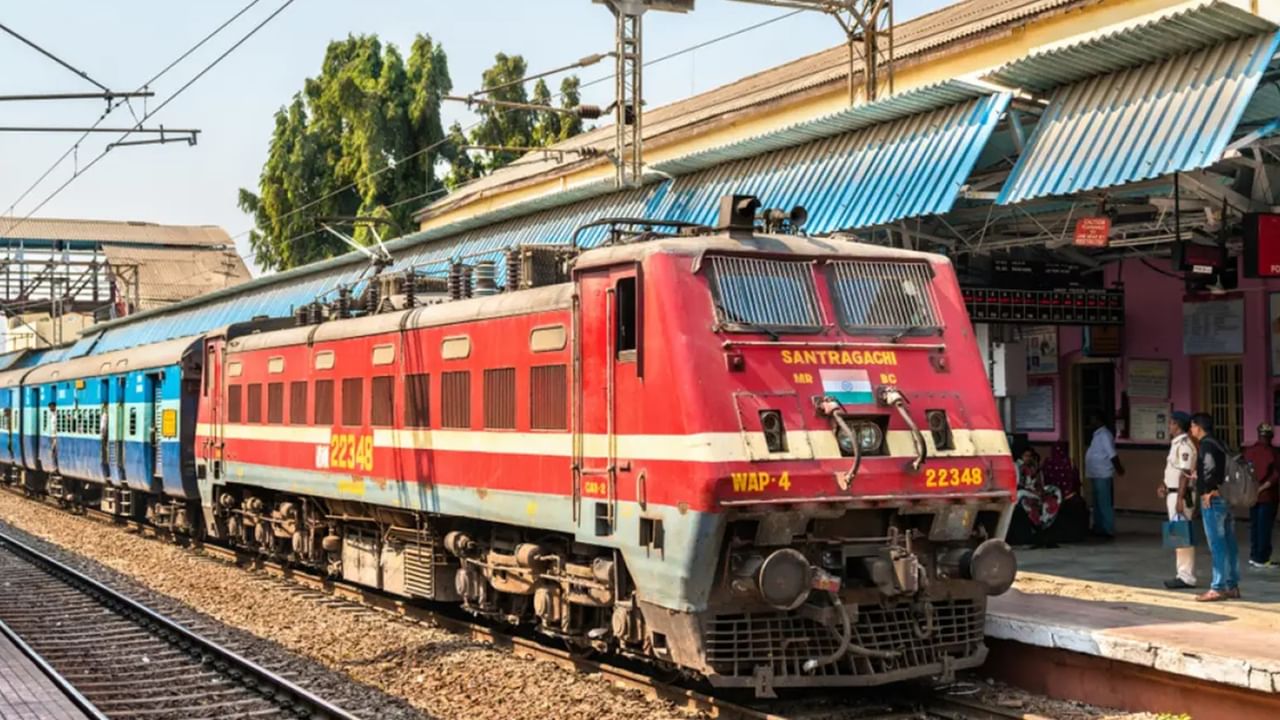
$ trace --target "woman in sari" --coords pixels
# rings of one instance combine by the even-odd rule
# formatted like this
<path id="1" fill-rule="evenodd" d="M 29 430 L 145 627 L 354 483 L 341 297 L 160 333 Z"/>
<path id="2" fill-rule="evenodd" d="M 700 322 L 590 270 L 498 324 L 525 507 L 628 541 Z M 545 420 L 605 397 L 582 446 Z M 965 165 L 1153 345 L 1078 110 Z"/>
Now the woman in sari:
<path id="1" fill-rule="evenodd" d="M 1088 528 L 1089 510 L 1081 494 L 1081 483 L 1079 473 L 1070 460 L 1067 443 L 1058 442 L 1052 448 L 1050 456 L 1041 467 L 1045 486 L 1056 487 L 1059 493 L 1060 502 L 1055 523 L 1054 540 L 1061 542 L 1081 542 L 1087 537 Z"/>
<path id="2" fill-rule="evenodd" d="M 1057 547 L 1052 531 L 1062 502 L 1062 493 L 1058 487 L 1046 484 L 1039 456 L 1033 449 L 1026 449 L 1018 466 L 1019 471 L 1018 490 L 1018 508 L 1015 512 L 1015 518 L 1020 514 L 1024 517 L 1031 534 L 1025 540 L 1033 547 Z"/>

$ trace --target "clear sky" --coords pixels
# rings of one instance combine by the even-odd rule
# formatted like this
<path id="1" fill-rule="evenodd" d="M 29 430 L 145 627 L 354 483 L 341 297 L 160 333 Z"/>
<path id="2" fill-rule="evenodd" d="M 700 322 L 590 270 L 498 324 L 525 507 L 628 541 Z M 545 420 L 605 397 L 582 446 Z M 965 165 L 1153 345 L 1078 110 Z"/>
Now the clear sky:
<path id="1" fill-rule="evenodd" d="M 445 46 L 456 91 L 461 94 L 476 88 L 495 52 L 524 55 L 533 73 L 612 48 L 613 20 L 607 9 L 586 0 L 297 0 L 289 8 L 147 123 L 202 130 L 197 147 L 176 144 L 115 149 L 38 211 L 38 216 L 150 221 L 180 224 L 216 224 L 235 236 L 251 228 L 251 219 L 236 208 L 237 188 L 255 188 L 271 132 L 273 113 L 317 71 L 328 41 L 352 33 L 374 33 L 406 51 L 415 33 L 427 33 Z M 133 90 L 245 5 L 249 0 L 117 0 L 45 0 L 6 4 L 0 22 L 35 41 L 113 90 Z M 816 13 L 804 13 L 650 68 L 645 74 L 645 103 L 655 107 L 844 41 L 833 19 Z M 696 12 L 688 15 L 648 14 L 645 25 L 645 53 L 651 59 L 788 12 L 781 9 L 721 0 L 698 0 Z M 79 135 L 0 133 L 0 214 L 9 214 L 11 204 L 67 149 Z M 96 88 L 7 35 L 0 35 L 0 95 L 34 92 L 85 92 Z M 100 101 L 0 103 L 0 126 L 88 126 L 98 118 L 105 104 Z M 261 0 L 250 12 L 154 85 L 153 108 L 281 4 L 282 0 Z M 70 158 L 12 210 L 16 216 L 27 215 L 74 172 L 76 158 Z M 941 0 L 898 0 L 894 9 L 899 22 L 948 3 Z M 81 167 L 99 153 L 115 135 L 96 135 L 85 141 L 77 154 Z M 606 105 L 611 101 L 612 84 L 603 82 L 584 92 L 584 102 Z M 128 127 L 134 122 L 126 107 L 118 109 L 102 127 Z M 449 104 L 445 121 L 471 122 L 464 106 Z M 585 81 L 609 74 L 608 61 L 579 73 Z"/>

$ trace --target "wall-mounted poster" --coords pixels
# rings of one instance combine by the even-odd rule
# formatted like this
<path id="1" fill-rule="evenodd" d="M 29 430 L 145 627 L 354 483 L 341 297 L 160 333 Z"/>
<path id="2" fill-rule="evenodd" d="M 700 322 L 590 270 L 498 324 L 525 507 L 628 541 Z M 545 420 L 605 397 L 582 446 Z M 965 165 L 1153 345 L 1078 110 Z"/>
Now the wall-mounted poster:
<path id="1" fill-rule="evenodd" d="M 1024 328 L 1021 332 L 1021 338 L 1025 344 L 1027 355 L 1027 373 L 1031 375 L 1046 374 L 1056 374 L 1059 368 L 1058 363 L 1058 326 L 1035 326 Z"/>
<path id="2" fill-rule="evenodd" d="M 1271 375 L 1280 377 L 1280 293 L 1270 293 L 1269 298 L 1269 327 L 1271 362 Z"/>
<path id="3" fill-rule="evenodd" d="M 1130 407 L 1130 439 L 1135 441 L 1162 442 L 1168 442 L 1168 424 L 1170 412 L 1168 403 L 1132 403 Z"/>
<path id="4" fill-rule="evenodd" d="M 1015 431 L 1020 432 L 1052 432 L 1055 428 L 1055 386 L 1051 383 L 1039 383 L 1029 385 L 1026 392 L 1014 398 L 1013 409 Z"/>
<path id="5" fill-rule="evenodd" d="M 1244 299 L 1238 298 L 1183 302 L 1183 335 L 1184 355 L 1230 355 L 1243 353 Z"/>
<path id="6" fill-rule="evenodd" d="M 1150 360 L 1132 359 L 1127 362 L 1126 375 L 1126 390 L 1130 398 L 1167 401 L 1170 396 L 1170 362 L 1166 360 Z"/>

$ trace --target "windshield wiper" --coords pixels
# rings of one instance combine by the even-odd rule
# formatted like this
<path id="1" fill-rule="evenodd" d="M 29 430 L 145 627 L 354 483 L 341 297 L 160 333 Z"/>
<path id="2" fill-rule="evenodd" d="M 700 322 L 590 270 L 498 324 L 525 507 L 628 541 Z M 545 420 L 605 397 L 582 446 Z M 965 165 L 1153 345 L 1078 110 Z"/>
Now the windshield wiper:
<path id="1" fill-rule="evenodd" d="M 755 331 L 768 335 L 772 341 L 780 341 L 780 335 L 775 331 L 767 327 L 743 320 L 738 318 L 719 302 L 715 302 L 715 307 L 720 314 L 726 321 L 731 323 L 746 330 Z"/>

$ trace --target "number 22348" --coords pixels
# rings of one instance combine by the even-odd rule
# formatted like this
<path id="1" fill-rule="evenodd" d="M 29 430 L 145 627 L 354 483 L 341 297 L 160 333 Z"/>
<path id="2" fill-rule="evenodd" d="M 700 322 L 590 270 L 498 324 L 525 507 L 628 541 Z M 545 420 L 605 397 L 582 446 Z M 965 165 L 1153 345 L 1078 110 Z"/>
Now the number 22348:
<path id="1" fill-rule="evenodd" d="M 979 467 L 963 468 L 951 468 L 925 468 L 925 484 L 927 488 L 973 487 L 982 485 L 985 479 L 983 470 Z"/>

